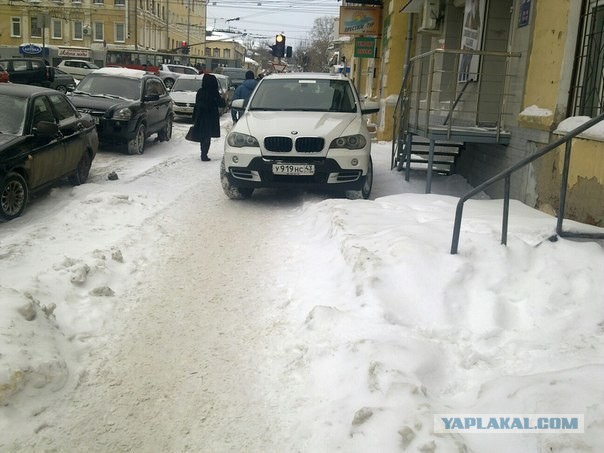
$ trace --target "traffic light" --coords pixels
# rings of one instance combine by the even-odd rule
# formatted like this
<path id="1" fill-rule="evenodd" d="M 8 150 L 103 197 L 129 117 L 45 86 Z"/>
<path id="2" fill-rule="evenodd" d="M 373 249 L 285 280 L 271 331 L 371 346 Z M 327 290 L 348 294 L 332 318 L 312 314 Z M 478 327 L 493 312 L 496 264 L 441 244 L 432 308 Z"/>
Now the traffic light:
<path id="1" fill-rule="evenodd" d="M 286 40 L 285 36 L 282 34 L 277 34 L 275 40 L 275 45 L 270 47 L 272 47 L 272 52 L 273 56 L 280 58 L 284 57 L 286 53 L 286 48 L 285 44 Z"/>
<path id="2" fill-rule="evenodd" d="M 188 41 L 182 41 L 181 46 L 181 52 L 184 54 L 189 54 L 190 48 L 190 47 L 187 42 Z"/>

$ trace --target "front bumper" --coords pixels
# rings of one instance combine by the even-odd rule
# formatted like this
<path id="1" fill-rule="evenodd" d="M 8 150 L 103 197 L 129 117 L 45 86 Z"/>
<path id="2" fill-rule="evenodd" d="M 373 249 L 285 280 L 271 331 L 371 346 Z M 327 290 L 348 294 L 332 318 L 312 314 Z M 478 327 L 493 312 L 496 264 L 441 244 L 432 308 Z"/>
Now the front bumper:
<path id="1" fill-rule="evenodd" d="M 98 136 L 100 141 L 110 143 L 125 143 L 133 139 L 136 134 L 137 121 L 133 120 L 127 121 L 123 121 L 95 116 L 94 118 L 97 125 Z"/>
<path id="2" fill-rule="evenodd" d="M 225 166 L 229 183 L 234 186 L 245 188 L 298 188 L 302 187 L 312 189 L 351 190 L 361 190 L 365 183 L 367 163 L 368 159 L 359 160 L 359 164 L 355 167 L 344 168 L 336 159 L 320 157 L 254 157 L 245 165 L 240 165 L 244 162 L 234 163 L 229 153 L 225 153 Z M 273 164 L 295 164 L 314 165 L 314 175 L 279 175 L 273 173 Z"/>

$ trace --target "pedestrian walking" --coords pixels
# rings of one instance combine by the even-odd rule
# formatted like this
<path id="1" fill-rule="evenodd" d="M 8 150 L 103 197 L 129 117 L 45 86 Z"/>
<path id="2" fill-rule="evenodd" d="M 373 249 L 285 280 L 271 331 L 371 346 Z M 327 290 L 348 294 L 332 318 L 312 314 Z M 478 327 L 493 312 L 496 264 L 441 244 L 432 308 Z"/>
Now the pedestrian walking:
<path id="1" fill-rule="evenodd" d="M 255 78 L 253 71 L 249 70 L 245 74 L 245 79 L 241 85 L 236 89 L 234 93 L 233 100 L 240 99 L 244 99 L 244 108 L 258 82 Z M 232 108 L 231 115 L 234 123 L 237 122 L 241 114 L 242 113 Z"/>
<path id="2" fill-rule="evenodd" d="M 200 142 L 201 158 L 202 161 L 210 161 L 208 154 L 212 137 L 220 137 L 220 125 L 219 120 L 220 116 L 219 109 L 225 107 L 225 103 L 220 94 L 218 82 L 215 76 L 211 74 L 204 74 L 201 86 L 196 95 L 196 100 L 193 115 L 193 139 Z"/>

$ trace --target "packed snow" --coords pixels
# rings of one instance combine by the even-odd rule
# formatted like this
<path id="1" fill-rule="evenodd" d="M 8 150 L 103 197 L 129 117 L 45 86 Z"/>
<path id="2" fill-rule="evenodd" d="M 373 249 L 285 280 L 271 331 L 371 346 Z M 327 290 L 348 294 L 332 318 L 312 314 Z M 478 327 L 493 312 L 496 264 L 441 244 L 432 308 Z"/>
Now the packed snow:
<path id="1" fill-rule="evenodd" d="M 78 187 L 60 185 L 36 197 L 20 219 L 0 224 L 0 258 L 3 264 L 0 298 L 0 451 L 118 451 L 154 451 L 313 452 L 604 451 L 604 242 L 555 239 L 555 218 L 512 200 L 507 247 L 500 244 L 502 202 L 483 196 L 466 203 L 458 255 L 449 255 L 456 199 L 470 188 L 460 176 L 435 176 L 431 194 L 424 194 L 425 172 L 413 172 L 409 182 L 389 166 L 391 143 L 373 144 L 375 179 L 372 200 L 349 200 L 318 193 L 286 194 L 265 190 L 244 202 L 228 201 L 219 188 L 218 165 L 229 120 L 223 115 L 224 136 L 213 141 L 209 163 L 200 163 L 198 145 L 184 141 L 187 124 L 177 123 L 170 143 L 150 142 L 143 156 L 126 156 L 113 149 L 100 150 L 88 183 Z M 584 433 L 489 434 L 434 433 L 433 414 L 584 414 Z M 176 377 L 183 368 L 192 380 L 203 367 L 193 345 L 181 346 L 187 335 L 173 335 L 164 323 L 176 317 L 183 333 L 203 324 L 212 343 L 197 346 L 210 354 L 225 354 L 222 368 L 205 367 L 210 380 L 195 386 Z M 152 412 L 121 407 L 117 399 L 133 393 L 142 406 L 149 399 L 157 406 L 176 399 L 178 419 L 161 418 L 163 408 Z M 152 362 L 159 343 L 173 350 L 173 362 L 158 355 L 149 370 L 133 360 L 142 348 Z M 223 267 L 203 273 L 194 268 L 194 251 L 202 249 Z M 221 432 L 222 444 L 192 436 L 191 420 Z M 138 317 L 154 294 L 165 302 L 164 312 L 143 322 Z M 257 259 L 247 255 L 229 268 L 222 256 L 250 242 Z M 125 388 L 128 373 L 165 381 L 161 393 L 157 383 L 141 382 L 141 390 Z M 59 420 L 80 416 L 86 421 L 77 442 Z M 205 410 L 193 403 L 203 396 L 214 409 L 214 422 L 198 415 Z M 112 430 L 122 443 L 95 443 L 98 436 Z M 252 386 L 238 382 L 238 374 L 249 376 L 255 368 L 259 378 Z M 107 374 L 115 381 L 92 392 L 94 382 Z M 122 342 L 125 328 L 136 340 L 129 349 Z M 174 436 L 156 434 L 159 425 Z M 179 393 L 164 390 L 178 385 Z M 107 179 L 113 171 L 120 179 Z"/>

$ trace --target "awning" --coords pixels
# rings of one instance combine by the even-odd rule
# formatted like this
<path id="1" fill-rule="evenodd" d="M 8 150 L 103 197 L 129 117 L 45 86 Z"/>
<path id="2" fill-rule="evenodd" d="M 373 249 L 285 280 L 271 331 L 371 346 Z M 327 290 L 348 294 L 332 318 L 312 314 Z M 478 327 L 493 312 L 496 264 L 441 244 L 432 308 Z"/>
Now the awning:
<path id="1" fill-rule="evenodd" d="M 406 5 L 402 7 L 399 11 L 399 12 L 408 13 L 420 13 L 425 0 L 409 0 Z"/>

